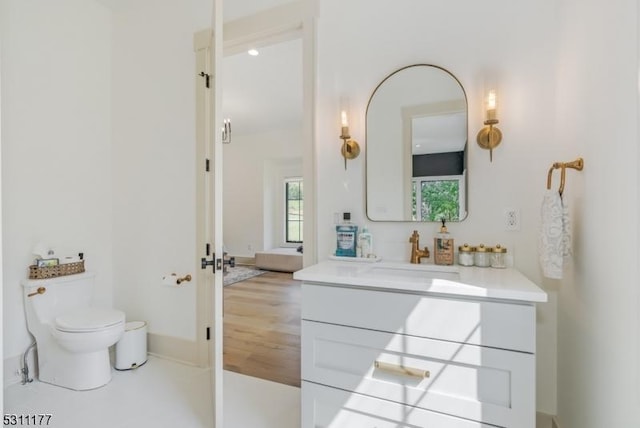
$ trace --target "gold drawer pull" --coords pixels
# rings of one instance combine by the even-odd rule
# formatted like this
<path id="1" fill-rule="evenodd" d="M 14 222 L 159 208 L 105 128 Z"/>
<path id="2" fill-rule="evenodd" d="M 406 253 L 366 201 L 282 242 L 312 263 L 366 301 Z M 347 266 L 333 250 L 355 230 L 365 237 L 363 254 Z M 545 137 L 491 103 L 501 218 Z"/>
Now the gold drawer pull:
<path id="1" fill-rule="evenodd" d="M 375 361 L 374 366 L 377 369 L 396 375 L 401 375 L 420 378 L 425 379 L 430 377 L 430 373 L 428 370 L 420 369 L 413 368 L 400 365 L 393 364 L 377 361 Z"/>
<path id="2" fill-rule="evenodd" d="M 36 291 L 31 293 L 26 296 L 28 297 L 32 297 L 40 294 L 44 294 L 46 292 L 46 288 L 44 287 L 39 287 Z"/>

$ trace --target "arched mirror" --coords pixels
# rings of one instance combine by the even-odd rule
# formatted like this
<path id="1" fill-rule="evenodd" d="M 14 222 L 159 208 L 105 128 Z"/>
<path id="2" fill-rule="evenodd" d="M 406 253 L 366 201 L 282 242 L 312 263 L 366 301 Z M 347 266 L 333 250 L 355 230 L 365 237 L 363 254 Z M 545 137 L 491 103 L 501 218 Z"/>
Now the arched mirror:
<path id="1" fill-rule="evenodd" d="M 368 104 L 366 116 L 366 208 L 368 218 L 373 221 L 439 221 L 443 218 L 449 221 L 461 221 L 467 216 L 467 101 L 465 92 L 459 81 L 445 69 L 431 65 L 418 64 L 399 69 L 384 79 L 374 91 Z"/>

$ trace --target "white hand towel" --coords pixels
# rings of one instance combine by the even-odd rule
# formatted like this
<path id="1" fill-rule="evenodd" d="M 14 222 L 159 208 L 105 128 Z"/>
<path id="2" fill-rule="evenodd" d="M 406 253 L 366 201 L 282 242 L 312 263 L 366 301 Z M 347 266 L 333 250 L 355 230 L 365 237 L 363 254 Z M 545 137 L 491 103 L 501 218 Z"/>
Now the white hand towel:
<path id="1" fill-rule="evenodd" d="M 562 279 L 563 273 L 563 265 L 571 255 L 571 229 L 569 211 L 561 196 L 557 190 L 550 190 L 545 194 L 541 208 L 542 224 L 539 242 L 539 253 L 540 263 L 545 277 L 555 279 Z"/>

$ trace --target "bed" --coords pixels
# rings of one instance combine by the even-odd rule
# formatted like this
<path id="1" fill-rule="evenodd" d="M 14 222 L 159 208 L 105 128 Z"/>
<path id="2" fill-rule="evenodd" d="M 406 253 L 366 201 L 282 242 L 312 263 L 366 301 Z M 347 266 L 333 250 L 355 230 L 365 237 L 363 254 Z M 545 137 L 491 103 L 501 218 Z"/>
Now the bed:
<path id="1" fill-rule="evenodd" d="M 258 268 L 268 270 L 286 272 L 294 272 L 303 268 L 303 255 L 294 248 L 275 248 L 268 250 L 255 253 L 255 266 Z"/>

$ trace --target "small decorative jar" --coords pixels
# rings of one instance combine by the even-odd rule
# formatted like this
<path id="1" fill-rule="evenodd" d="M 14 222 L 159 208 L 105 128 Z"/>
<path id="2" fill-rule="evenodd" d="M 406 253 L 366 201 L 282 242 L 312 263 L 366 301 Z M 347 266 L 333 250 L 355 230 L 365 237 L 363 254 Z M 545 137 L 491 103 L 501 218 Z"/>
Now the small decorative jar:
<path id="1" fill-rule="evenodd" d="M 491 264 L 490 258 L 492 248 L 483 246 L 485 244 L 481 244 L 475 248 L 474 259 L 475 266 L 482 267 L 489 267 Z"/>
<path id="2" fill-rule="evenodd" d="M 464 245 L 459 247 L 458 257 L 458 261 L 460 265 L 465 266 L 474 266 L 474 256 L 475 248 L 470 246 L 465 243 Z"/>
<path id="3" fill-rule="evenodd" d="M 491 268 L 506 268 L 506 257 L 507 249 L 502 247 L 498 244 L 492 249 L 491 256 Z"/>

